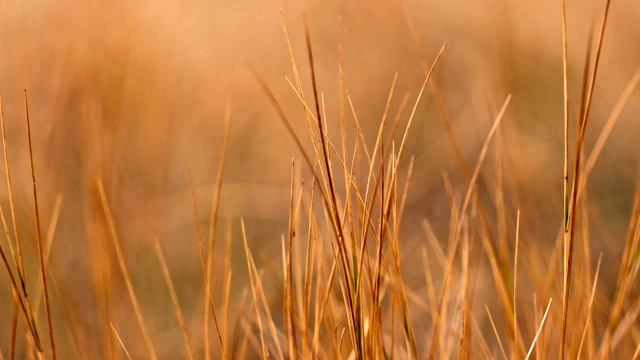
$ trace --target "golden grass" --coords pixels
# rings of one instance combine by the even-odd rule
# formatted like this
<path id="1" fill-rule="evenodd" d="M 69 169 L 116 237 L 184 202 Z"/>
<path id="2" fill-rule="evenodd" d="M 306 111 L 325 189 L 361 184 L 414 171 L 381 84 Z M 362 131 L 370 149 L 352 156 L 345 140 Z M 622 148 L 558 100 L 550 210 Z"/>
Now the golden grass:
<path id="1" fill-rule="evenodd" d="M 255 93 L 252 106 L 231 96 L 215 105 L 221 122 L 203 125 L 192 118 L 171 129 L 172 96 L 134 105 L 118 97 L 118 86 L 136 88 L 115 64 L 116 81 L 99 71 L 79 71 L 81 92 L 104 75 L 108 84 L 92 103 L 102 110 L 99 116 L 80 106 L 80 113 L 94 120 L 68 126 L 85 138 L 63 138 L 57 127 L 33 118 L 45 114 L 24 91 L 24 127 L 14 105 L 7 120 L 0 97 L 6 197 L 0 199 L 0 215 L 6 239 L 0 242 L 0 254 L 8 279 L 0 281 L 0 358 L 211 359 L 492 359 L 607 359 L 640 357 L 640 187 L 637 176 L 596 165 L 613 161 L 606 147 L 627 107 L 637 105 L 638 69 L 612 95 L 600 93 L 596 84 L 614 82 L 613 76 L 603 71 L 614 7 L 606 0 L 596 10 L 601 22 L 587 31 L 584 68 L 574 71 L 572 11 L 563 0 L 552 8 L 559 17 L 553 61 L 562 76 L 535 73 L 527 79 L 549 76 L 562 94 L 550 108 L 553 120 L 541 124 L 563 140 L 547 146 L 526 120 L 540 120 L 525 111 L 529 88 L 505 80 L 497 89 L 482 83 L 467 104 L 460 105 L 445 81 L 472 81 L 446 75 L 471 59 L 454 59 L 460 43 L 443 39 L 426 44 L 411 3 L 388 5 L 406 36 L 403 43 L 415 56 L 409 80 L 399 68 L 374 85 L 351 61 L 367 62 L 366 53 L 349 53 L 360 14 L 342 10 L 330 25 L 335 27 L 335 49 L 328 50 L 326 35 L 316 25 L 324 8 L 309 6 L 295 25 L 286 15 L 291 3 L 274 2 L 271 29 L 282 33 L 282 58 L 291 73 L 275 81 L 259 60 L 247 59 L 245 91 Z M 242 175 L 256 184 L 269 178 L 273 163 L 287 162 L 277 180 L 277 206 L 269 207 L 270 192 L 228 191 Z M 611 192 L 629 183 L 623 195 L 632 208 L 614 218 L 599 194 L 603 176 L 610 180 Z M 60 166 L 68 159 L 53 151 L 60 142 L 79 151 L 71 167 Z M 170 140 L 186 129 L 203 144 L 186 140 L 181 148 Z M 237 133 L 256 135 L 267 130 L 266 142 L 253 144 Z M 615 155 L 638 160 L 637 153 L 616 149 Z M 59 189 L 58 176 L 72 184 L 71 191 Z M 244 115 L 252 119 L 243 130 L 236 120 Z M 493 62 L 512 72 L 508 58 Z M 527 145 L 542 153 L 527 158 Z M 614 229 L 624 218 L 626 234 Z M 361 77 L 352 88 L 351 70 Z M 128 127 L 125 120 L 138 117 L 140 122 Z M 175 203 L 158 201 L 171 196 L 181 199 Z M 195 104 L 188 116 L 200 113 Z"/>

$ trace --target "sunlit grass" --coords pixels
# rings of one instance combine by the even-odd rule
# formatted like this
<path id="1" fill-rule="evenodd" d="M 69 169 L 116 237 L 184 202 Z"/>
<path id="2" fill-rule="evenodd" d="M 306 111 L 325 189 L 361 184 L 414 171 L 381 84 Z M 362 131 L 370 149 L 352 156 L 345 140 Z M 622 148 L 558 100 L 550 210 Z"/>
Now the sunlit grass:
<path id="1" fill-rule="evenodd" d="M 365 61 L 366 54 L 350 54 L 349 29 L 359 23 L 304 13 L 299 27 L 287 19 L 288 4 L 274 3 L 271 25 L 281 33 L 287 73 L 275 81 L 260 59 L 247 59 L 241 95 L 226 94 L 215 102 L 215 124 L 192 118 L 207 112 L 194 103 L 183 115 L 176 115 L 180 91 L 163 93 L 153 78 L 171 74 L 135 66 L 137 47 L 126 47 L 112 63 L 106 60 L 77 72 L 77 95 L 56 110 L 80 113 L 78 123 L 49 124 L 33 116 L 49 116 L 31 98 L 36 89 L 25 90 L 20 112 L 11 100 L 11 116 L 1 117 L 6 193 L 0 211 L 5 237 L 0 243 L 5 278 L 0 283 L 0 358 L 299 359 L 384 359 L 567 358 L 636 359 L 640 357 L 638 274 L 640 270 L 640 188 L 636 173 L 628 179 L 637 189 L 624 192 L 633 208 L 623 215 L 627 234 L 618 234 L 609 222 L 622 220 L 601 213 L 588 179 L 609 167 L 597 167 L 625 107 L 636 101 L 640 70 L 632 72 L 603 121 L 595 122 L 599 83 L 613 81 L 600 70 L 607 50 L 610 3 L 604 0 L 586 37 L 588 52 L 578 62 L 570 58 L 574 29 L 567 18 L 575 4 L 556 3 L 552 13 L 558 16 L 557 66 L 564 70 L 557 80 L 563 112 L 543 124 L 562 136 L 561 148 L 529 134 L 521 121 L 540 121 L 523 110 L 522 89 L 505 80 L 494 95 L 488 86 L 471 87 L 473 104 L 456 109 L 444 79 L 468 80 L 444 76 L 468 59 L 453 58 L 459 45 L 446 39 L 425 47 L 409 4 L 398 4 L 394 11 L 415 57 L 412 82 L 401 76 L 406 69 L 391 69 L 383 84 L 361 77 L 352 91 L 347 85 L 349 55 Z M 329 50 L 317 19 L 337 29 L 335 49 Z M 230 179 L 272 184 L 279 191 L 243 191 L 242 182 Z M 527 162 L 527 146 L 533 138 L 542 165 Z M 239 132 L 255 136 L 266 130 L 265 141 L 248 142 Z M 555 176 L 555 183 L 540 193 L 548 176 Z M 260 102 L 246 106 L 244 91 Z M 618 151 L 617 155 L 637 159 L 637 154 Z M 431 161 L 448 165 L 434 172 Z M 508 61 L 499 58 L 496 64 L 508 68 Z M 474 124 L 462 124 L 471 113 Z"/>

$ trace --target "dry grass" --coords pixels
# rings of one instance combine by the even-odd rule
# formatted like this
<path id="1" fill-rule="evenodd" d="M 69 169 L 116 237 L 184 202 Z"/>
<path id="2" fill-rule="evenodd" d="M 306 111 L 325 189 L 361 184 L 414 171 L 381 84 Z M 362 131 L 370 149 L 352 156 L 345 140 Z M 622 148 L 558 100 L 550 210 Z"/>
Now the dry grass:
<path id="1" fill-rule="evenodd" d="M 0 97 L 5 189 L 0 198 L 0 214 L 5 236 L 0 245 L 4 276 L 0 285 L 0 358 L 213 359 L 394 359 L 559 358 L 638 359 L 640 355 L 640 199 L 638 130 L 640 63 L 636 50 L 640 34 L 631 30 L 637 4 L 596 1 L 587 13 L 574 3 L 542 2 L 541 10 L 506 2 L 488 10 L 456 2 L 432 4 L 433 15 L 420 2 L 373 2 L 369 5 L 333 2 L 298 5 L 278 0 L 250 11 L 237 4 L 67 4 L 52 6 L 48 15 L 30 2 L 9 10 L 15 17 L 1 16 L 1 37 L 12 61 L 0 67 Z M 211 31 L 203 9 L 221 11 Z M 17 96 L 16 83 L 27 89 L 22 100 Z"/>

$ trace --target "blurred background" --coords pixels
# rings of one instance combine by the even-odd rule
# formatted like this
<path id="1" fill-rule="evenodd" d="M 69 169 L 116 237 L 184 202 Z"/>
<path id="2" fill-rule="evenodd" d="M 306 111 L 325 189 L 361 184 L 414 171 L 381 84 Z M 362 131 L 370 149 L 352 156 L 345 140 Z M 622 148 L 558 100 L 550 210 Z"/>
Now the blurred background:
<path id="1" fill-rule="evenodd" d="M 188 323 L 200 330 L 202 279 L 187 172 L 191 171 L 201 227 L 208 230 L 211 201 L 222 142 L 225 105 L 230 104 L 231 113 L 216 248 L 224 251 L 224 227 L 232 227 L 231 250 L 235 280 L 231 290 L 232 306 L 238 306 L 248 285 L 238 219 L 244 218 L 258 269 L 280 254 L 280 236 L 287 233 L 291 158 L 302 164 L 299 151 L 248 68 L 253 67 L 267 82 L 306 146 L 310 149 L 302 105 L 287 80 L 294 78 L 276 1 L 221 0 L 145 1 L 45 1 L 0 2 L 0 90 L 6 123 L 8 153 L 21 236 L 26 248 L 27 278 L 36 279 L 35 237 L 23 90 L 28 92 L 42 230 L 46 233 L 53 218 L 57 220 L 52 240 L 51 263 L 60 279 L 58 292 L 73 305 L 71 315 L 53 294 L 54 324 L 72 316 L 88 333 L 84 349 L 75 343 L 79 335 L 60 331 L 58 338 L 61 355 L 99 357 L 105 355 L 100 294 L 109 294 L 114 322 L 124 340 L 140 344 L 127 297 L 101 220 L 96 181 L 101 177 L 139 299 L 161 358 L 182 357 L 181 340 L 152 245 L 156 238 L 162 244 Z M 394 74 L 399 76 L 390 114 L 399 110 L 403 97 L 409 96 L 395 138 L 399 141 L 425 75 L 420 61 L 430 64 L 444 43 L 448 44 L 432 76 L 469 168 L 473 168 L 488 130 L 508 94 L 513 96 L 495 143 L 503 150 L 498 160 L 492 147 L 477 185 L 488 212 L 495 215 L 496 164 L 501 163 L 507 219 L 504 231 L 513 234 L 516 209 L 522 211 L 522 240 L 541 248 L 541 260 L 552 251 L 562 220 L 563 122 L 561 17 L 559 1 L 282 1 L 284 18 L 308 100 L 312 91 L 304 38 L 303 13 L 308 15 L 319 88 L 325 99 L 329 135 L 339 144 L 338 41 L 342 22 L 344 46 L 344 89 L 351 99 L 368 145 L 372 149 Z M 419 289 L 424 283 L 420 248 L 425 242 L 423 219 L 427 219 L 445 247 L 451 214 L 442 175 L 446 173 L 459 200 L 467 187 L 431 92 L 426 91 L 418 106 L 405 154 L 405 166 L 414 155 L 414 169 L 401 231 L 405 281 Z M 592 221 L 591 244 L 593 265 L 603 251 L 603 291 L 610 295 L 627 229 L 639 173 L 640 95 L 636 90 L 628 100 L 589 179 L 587 190 Z M 618 0 L 611 5 L 585 146 L 588 155 L 616 102 L 640 65 L 640 7 L 635 0 Z M 600 21 L 603 1 L 567 1 L 569 84 L 572 130 L 575 126 L 588 36 Z M 13 304 L 5 271 L 0 278 L 0 347 L 6 357 Z M 351 108 L 346 107 L 347 147 L 352 150 L 356 134 Z M 9 215 L 4 166 L 0 204 Z M 489 289 L 476 297 L 478 305 L 493 301 Z M 423 59 L 413 40 L 409 19 L 413 24 Z M 302 177 L 310 181 L 310 170 L 301 164 Z M 192 330 L 200 353 L 202 334 Z M 142 344 L 131 354 L 146 354 Z M 96 271 L 104 260 L 105 275 Z M 214 272 L 214 284 L 223 284 Z M 532 292 L 522 285 L 528 300 Z"/>

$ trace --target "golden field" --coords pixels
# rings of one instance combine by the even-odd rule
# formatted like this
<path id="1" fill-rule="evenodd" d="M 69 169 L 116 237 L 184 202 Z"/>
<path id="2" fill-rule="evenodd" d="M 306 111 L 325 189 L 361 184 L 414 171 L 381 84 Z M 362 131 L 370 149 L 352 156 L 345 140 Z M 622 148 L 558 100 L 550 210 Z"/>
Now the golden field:
<path id="1" fill-rule="evenodd" d="M 640 145 L 640 90 L 640 6 L 632 0 L 564 1 L 288 1 L 32 1 L 0 3 L 0 90 L 2 104 L 3 164 L 0 168 L 0 202 L 3 228 L 0 285 L 0 356 L 4 359 L 215 359 L 274 358 L 278 359 L 533 358 L 637 359 L 640 355 Z"/>

